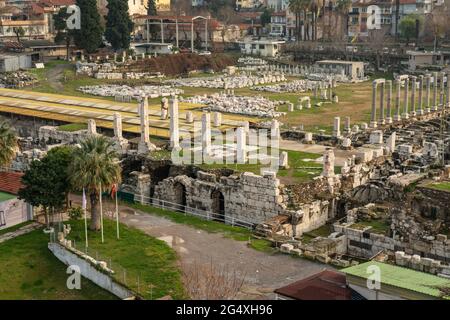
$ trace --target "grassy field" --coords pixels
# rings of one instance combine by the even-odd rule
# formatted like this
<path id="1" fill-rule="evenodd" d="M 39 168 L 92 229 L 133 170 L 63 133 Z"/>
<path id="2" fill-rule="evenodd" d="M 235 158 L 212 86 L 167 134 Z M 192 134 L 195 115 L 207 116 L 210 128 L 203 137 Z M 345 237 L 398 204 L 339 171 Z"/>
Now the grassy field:
<path id="1" fill-rule="evenodd" d="M 371 227 L 370 231 L 376 233 L 385 234 L 390 230 L 390 226 L 386 221 L 381 219 L 381 220 L 360 221 L 351 225 L 350 227 L 355 229 L 362 230 L 367 227 Z"/>
<path id="2" fill-rule="evenodd" d="M 57 130 L 60 131 L 69 132 L 73 132 L 81 130 L 86 130 L 87 128 L 87 124 L 85 123 L 69 123 L 71 124 L 67 124 L 59 126 Z"/>
<path id="3" fill-rule="evenodd" d="M 116 236 L 115 222 L 105 219 L 104 222 L 104 230 L 105 242 L 101 244 L 101 236 L 100 232 L 88 232 L 89 248 L 87 252 L 95 258 L 98 255 L 100 259 L 104 259 L 108 264 L 110 260 L 112 264 L 111 268 L 115 270 L 117 279 L 141 294 L 146 299 L 156 299 L 168 295 L 175 299 L 185 298 L 181 278 L 181 273 L 178 267 L 176 253 L 165 242 L 149 236 L 141 231 L 121 224 L 120 229 L 121 238 L 117 241 Z M 69 238 L 74 240 L 78 249 L 84 250 L 85 244 L 84 225 L 83 221 L 79 220 L 70 222 L 72 229 Z M 126 270 L 124 279 L 123 269 Z"/>
<path id="4" fill-rule="evenodd" d="M 47 248 L 48 236 L 43 233 L 42 230 L 36 230 L 24 235 L 20 236 L 0 244 L 0 299 L 41 300 L 45 299 L 54 300 L 105 300 L 116 299 L 116 297 L 105 291 L 88 280 L 82 279 L 81 286 L 81 290 L 69 290 L 66 286 L 67 277 L 66 270 L 66 266 L 57 259 L 53 255 Z"/>

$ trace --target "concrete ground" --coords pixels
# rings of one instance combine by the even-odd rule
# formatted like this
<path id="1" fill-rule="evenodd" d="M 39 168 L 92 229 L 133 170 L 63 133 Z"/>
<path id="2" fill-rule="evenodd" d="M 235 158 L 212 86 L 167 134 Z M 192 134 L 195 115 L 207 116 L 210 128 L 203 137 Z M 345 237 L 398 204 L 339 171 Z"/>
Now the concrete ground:
<path id="1" fill-rule="evenodd" d="M 175 223 L 164 218 L 122 207 L 120 217 L 122 223 L 139 229 L 148 234 L 164 241 L 176 251 L 179 255 L 182 268 L 192 263 L 203 264 L 213 263 L 222 267 L 226 267 L 230 270 L 245 274 L 245 281 L 240 298 L 255 299 L 274 298 L 273 290 L 311 275 L 329 267 L 315 262 L 278 253 L 272 254 L 257 251 L 246 246 L 246 242 L 229 239 L 218 233 L 210 233 L 181 224 Z"/>

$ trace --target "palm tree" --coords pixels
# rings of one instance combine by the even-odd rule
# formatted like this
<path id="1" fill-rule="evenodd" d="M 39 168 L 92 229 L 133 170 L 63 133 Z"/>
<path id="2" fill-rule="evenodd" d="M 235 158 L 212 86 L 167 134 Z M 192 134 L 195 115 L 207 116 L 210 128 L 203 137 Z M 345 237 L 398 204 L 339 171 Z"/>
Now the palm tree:
<path id="1" fill-rule="evenodd" d="M 300 18 L 302 10 L 302 0 L 289 0 L 288 6 L 290 11 L 292 11 L 295 15 L 296 35 L 296 41 L 299 41 L 300 39 L 301 34 L 300 25 Z"/>
<path id="2" fill-rule="evenodd" d="M 4 122 L 0 122 L 0 167 L 4 166 L 9 164 L 13 158 L 18 147 L 17 138 L 7 122 L 3 121 Z"/>
<path id="3" fill-rule="evenodd" d="M 339 16 L 343 16 L 345 17 L 344 22 L 345 20 L 344 34 L 347 35 L 348 33 L 348 29 L 347 31 L 348 25 L 348 14 L 350 9 L 352 5 L 352 0 L 337 0 L 336 4 L 336 8 L 338 12 Z"/>
<path id="4" fill-rule="evenodd" d="M 106 190 L 116 183 L 120 183 L 121 177 L 121 168 L 117 160 L 115 151 L 114 151 L 112 142 L 103 136 L 90 136 L 80 143 L 80 147 L 74 151 L 72 163 L 69 166 L 69 179 L 74 189 L 79 190 L 85 188 L 89 196 L 91 209 L 91 219 L 90 230 L 100 230 L 100 216 L 97 209 L 99 198 L 100 190 Z"/>

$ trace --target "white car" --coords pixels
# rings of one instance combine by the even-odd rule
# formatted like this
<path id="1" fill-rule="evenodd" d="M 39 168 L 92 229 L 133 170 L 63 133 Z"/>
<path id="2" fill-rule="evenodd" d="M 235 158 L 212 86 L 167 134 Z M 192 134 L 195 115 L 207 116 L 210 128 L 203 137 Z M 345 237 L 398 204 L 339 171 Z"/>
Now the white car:
<path id="1" fill-rule="evenodd" d="M 199 54 L 197 55 L 211 55 L 211 52 L 209 51 L 202 51 L 197 53 Z"/>

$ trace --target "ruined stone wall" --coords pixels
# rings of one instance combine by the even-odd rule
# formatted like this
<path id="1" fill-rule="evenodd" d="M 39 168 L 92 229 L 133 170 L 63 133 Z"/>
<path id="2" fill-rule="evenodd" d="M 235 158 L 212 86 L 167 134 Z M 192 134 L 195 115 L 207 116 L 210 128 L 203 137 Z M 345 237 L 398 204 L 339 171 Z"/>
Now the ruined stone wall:
<path id="1" fill-rule="evenodd" d="M 370 228 L 362 230 L 354 229 L 345 225 L 333 224 L 334 231 L 342 233 L 347 236 L 347 249 L 349 254 L 361 257 L 370 258 L 382 250 L 393 252 L 398 251 L 402 251 L 409 255 L 417 254 L 423 257 L 430 258 L 446 262 L 450 262 L 450 240 L 448 240 L 446 236 L 440 235 L 434 240 L 416 240 L 412 239 L 408 242 L 404 242 L 381 234 L 370 232 Z"/>
<path id="2" fill-rule="evenodd" d="M 203 172 L 197 172 L 197 178 L 193 178 L 183 175 L 174 177 L 170 177 L 160 182 L 155 187 L 154 196 L 161 204 L 161 200 L 180 204 L 180 196 L 179 192 L 180 188 L 185 191 L 185 195 L 186 205 L 190 208 L 212 212 L 217 212 L 217 208 L 213 205 L 216 200 L 214 196 L 220 193 L 223 197 L 224 203 L 224 214 L 227 221 L 233 218 L 255 223 L 260 223 L 283 212 L 287 206 L 284 203 L 284 198 L 280 193 L 279 188 L 280 184 L 278 179 L 272 175 L 258 176 L 248 172 L 238 175 L 233 175 L 226 177 L 220 177 L 219 182 L 216 175 Z"/>

